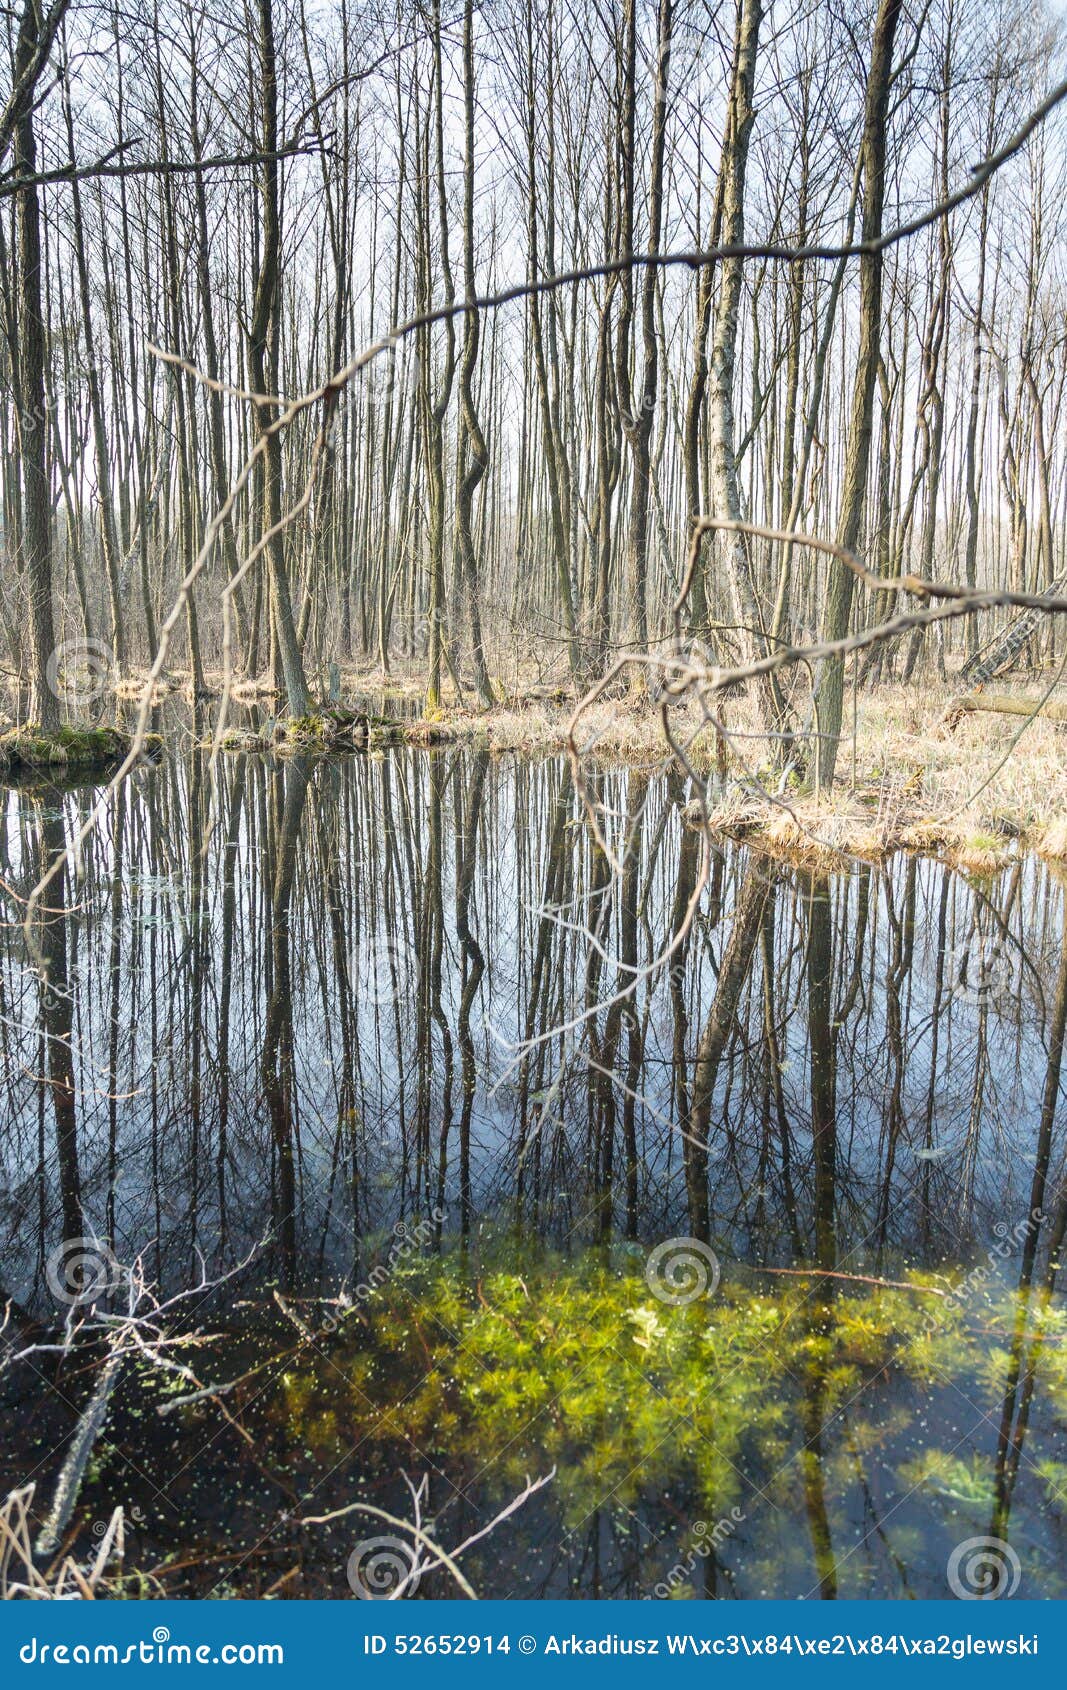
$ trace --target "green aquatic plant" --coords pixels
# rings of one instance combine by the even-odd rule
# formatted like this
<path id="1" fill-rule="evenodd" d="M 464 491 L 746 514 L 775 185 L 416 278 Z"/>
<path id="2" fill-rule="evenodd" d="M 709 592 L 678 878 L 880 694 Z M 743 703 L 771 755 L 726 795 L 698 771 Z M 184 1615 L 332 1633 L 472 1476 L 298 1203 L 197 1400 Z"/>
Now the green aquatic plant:
<path id="1" fill-rule="evenodd" d="M 987 1512 L 993 1506 L 995 1495 L 994 1476 L 987 1459 L 977 1454 L 965 1459 L 938 1449 L 929 1449 L 912 1461 L 901 1464 L 900 1477 L 908 1485 L 923 1489 L 980 1512 Z"/>
<path id="2" fill-rule="evenodd" d="M 992 1496 L 991 1456 L 984 1450 L 951 1459 L 935 1449 L 913 1454 L 930 1396 L 956 1379 L 981 1378 L 989 1342 L 960 1301 L 928 1295 L 929 1281 L 918 1275 L 907 1289 L 881 1288 L 827 1296 L 808 1281 L 766 1291 L 749 1279 L 724 1282 L 714 1297 L 675 1307 L 655 1299 L 633 1257 L 590 1255 L 544 1262 L 522 1275 L 500 1268 L 473 1268 L 458 1256 L 406 1265 L 371 1298 L 322 1366 L 315 1360 L 287 1371 L 272 1409 L 273 1435 L 292 1448 L 310 1448 L 325 1467 L 354 1436 L 413 1445 L 457 1477 L 490 1469 L 499 1487 L 522 1485 L 527 1474 L 555 1464 L 560 1472 L 556 1492 L 565 1522 L 573 1525 L 607 1497 L 620 1509 L 678 1486 L 705 1512 L 718 1514 L 770 1480 L 772 1496 L 787 1504 L 816 1481 L 840 1492 L 855 1477 L 856 1465 L 899 1448 L 899 1483 L 982 1507 Z M 806 1453 L 810 1415 L 825 1430 L 819 1454 Z M 991 1379 L 982 1394 L 991 1409 L 997 1400 Z"/>
<path id="3" fill-rule="evenodd" d="M 649 1590 L 675 1561 L 684 1570 L 669 1588 L 701 1590 L 704 1575 L 685 1575 L 693 1541 L 714 1542 L 714 1579 L 738 1580 L 738 1594 L 805 1593 L 829 1584 L 839 1596 L 940 1589 L 946 1558 L 963 1535 L 985 1529 L 1001 1503 L 1005 1474 L 997 1456 L 1007 1355 L 1021 1332 L 1035 1369 L 1021 1474 L 1011 1509 L 1011 1542 L 1042 1558 L 1042 1589 L 1059 1588 L 1049 1546 L 1067 1501 L 1067 1472 L 1055 1441 L 1067 1404 L 1059 1315 L 1039 1327 L 1028 1300 L 1002 1287 L 912 1273 L 891 1284 L 833 1282 L 817 1274 L 783 1278 L 727 1268 L 714 1295 L 664 1302 L 645 1275 L 646 1253 L 636 1245 L 556 1256 L 514 1244 L 508 1265 L 506 1240 L 496 1239 L 490 1256 L 474 1250 L 404 1259 L 335 1325 L 336 1301 L 283 1303 L 280 1327 L 250 1302 L 231 1333 L 215 1335 L 194 1367 L 202 1378 L 222 1381 L 223 1396 L 138 1360 L 116 1405 L 111 1443 L 101 1444 L 82 1498 L 90 1520 L 111 1503 L 130 1451 L 165 1483 L 172 1465 L 189 1511 L 186 1531 L 214 1564 L 216 1531 L 237 1554 L 248 1531 L 258 1534 L 255 1495 L 331 1495 L 334 1506 L 387 1498 L 400 1473 L 431 1475 L 433 1507 L 498 1508 L 523 1491 L 528 1479 L 556 1472 L 520 1533 L 524 1571 L 506 1577 L 534 1581 L 541 1540 L 565 1563 L 604 1532 Z M 215 1511 L 216 1470 L 197 1470 L 206 1431 L 222 1406 L 239 1436 L 240 1494 L 251 1512 L 220 1525 Z M 499 1572 L 486 1560 L 470 1567 L 476 1588 L 492 1589 Z"/>

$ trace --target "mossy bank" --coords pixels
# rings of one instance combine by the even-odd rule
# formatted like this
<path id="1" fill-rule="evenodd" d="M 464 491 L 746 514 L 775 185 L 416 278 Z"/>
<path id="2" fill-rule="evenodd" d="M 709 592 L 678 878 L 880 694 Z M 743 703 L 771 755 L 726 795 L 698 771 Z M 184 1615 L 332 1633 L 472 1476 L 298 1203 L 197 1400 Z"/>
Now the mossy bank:
<path id="1" fill-rule="evenodd" d="M 133 735 L 117 728 L 65 725 L 56 730 L 46 731 L 33 724 L 5 731 L 0 737 L 0 773 L 18 777 L 23 774 L 43 770 L 68 770 L 82 772 L 105 772 L 118 766 L 128 755 L 134 742 Z M 146 735 L 142 749 L 149 755 L 158 754 L 163 744 L 161 735 Z"/>

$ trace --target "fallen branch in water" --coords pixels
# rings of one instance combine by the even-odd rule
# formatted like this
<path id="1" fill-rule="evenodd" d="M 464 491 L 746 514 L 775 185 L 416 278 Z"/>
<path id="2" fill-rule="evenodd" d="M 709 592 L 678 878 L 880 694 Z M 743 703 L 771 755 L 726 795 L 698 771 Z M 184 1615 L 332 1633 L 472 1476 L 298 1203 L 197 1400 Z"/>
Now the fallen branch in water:
<path id="1" fill-rule="evenodd" d="M 35 1551 L 38 1556 L 51 1555 L 58 1547 L 75 1508 L 86 1468 L 98 1437 L 103 1427 L 112 1394 L 122 1368 L 126 1352 L 117 1347 L 112 1349 L 104 1364 L 95 1390 L 79 1421 L 58 1478 L 51 1508 L 36 1543 Z"/>
<path id="2" fill-rule="evenodd" d="M 448 1552 L 429 1533 L 423 1523 L 423 1507 L 428 1495 L 428 1474 L 415 1487 L 405 1473 L 404 1478 L 413 1499 L 413 1519 L 405 1520 L 369 1503 L 356 1502 L 322 1516 L 301 1517 L 293 1523 L 303 1526 L 329 1524 L 353 1514 L 362 1514 L 408 1534 L 413 1541 L 413 1549 L 404 1551 L 411 1564 L 405 1572 L 393 1550 L 402 1546 L 389 1539 L 374 1539 L 356 1547 L 349 1563 L 349 1581 L 355 1593 L 401 1599 L 415 1591 L 423 1575 L 444 1566 L 466 1597 L 477 1601 L 477 1594 L 457 1564 L 458 1557 L 487 1536 L 557 1476 L 555 1466 L 538 1480 L 527 1479 L 525 1487 L 483 1527 Z M 375 1552 L 367 1557 L 365 1568 L 358 1560 L 361 1550 Z M 386 1592 L 381 1584 L 396 1575 L 394 1587 Z"/>
<path id="3" fill-rule="evenodd" d="M 785 1268 L 761 1267 L 756 1270 L 764 1274 L 801 1277 L 818 1277 L 859 1283 L 877 1287 L 928 1294 L 943 1298 L 948 1295 L 947 1291 L 939 1288 L 877 1277 L 854 1274 L 811 1266 L 803 1268 Z"/>

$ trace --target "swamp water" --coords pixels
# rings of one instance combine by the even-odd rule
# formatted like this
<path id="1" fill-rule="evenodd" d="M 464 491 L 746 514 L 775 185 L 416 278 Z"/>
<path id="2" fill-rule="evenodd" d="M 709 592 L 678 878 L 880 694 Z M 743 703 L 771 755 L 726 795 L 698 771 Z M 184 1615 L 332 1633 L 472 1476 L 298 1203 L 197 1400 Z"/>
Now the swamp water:
<path id="1" fill-rule="evenodd" d="M 713 851 L 702 891 L 701 837 L 685 824 L 686 787 L 674 777 L 621 770 L 587 774 L 606 857 L 566 764 L 452 748 L 319 760 L 241 756 L 173 754 L 125 783 L 73 864 L 63 854 L 97 795 L 90 788 L 5 790 L 1 843 L 0 1058 L 3 1068 L 0 1294 L 11 1304 L 2 1392 L 4 1489 L 33 1480 L 42 1518 L 139 1262 L 141 1343 L 127 1349 L 66 1535 L 90 1543 L 122 1503 L 129 1593 L 348 1596 L 352 1552 L 394 1529 L 362 1514 L 305 1524 L 358 1501 L 410 1518 L 404 1475 L 428 1482 L 423 1515 L 446 1548 L 472 1538 L 533 1479 L 556 1476 L 461 1560 L 481 1596 L 945 1597 L 975 1572 L 971 1540 L 995 1537 L 1007 1587 L 1020 1596 L 1063 1596 L 1067 1461 L 1067 1321 L 1055 1275 L 1062 1234 L 1064 1138 L 1059 1069 L 1067 997 L 1063 883 L 1055 870 L 1025 858 L 988 880 L 910 856 L 831 875 L 779 864 L 737 845 Z M 58 860 L 31 945 L 22 926 L 25 895 Z M 65 1356 L 47 1346 L 66 1317 L 87 1327 Z M 441 1570 L 421 1580 L 420 1597 L 456 1593 Z M 697 916 L 682 942 L 671 941 L 695 896 Z"/>

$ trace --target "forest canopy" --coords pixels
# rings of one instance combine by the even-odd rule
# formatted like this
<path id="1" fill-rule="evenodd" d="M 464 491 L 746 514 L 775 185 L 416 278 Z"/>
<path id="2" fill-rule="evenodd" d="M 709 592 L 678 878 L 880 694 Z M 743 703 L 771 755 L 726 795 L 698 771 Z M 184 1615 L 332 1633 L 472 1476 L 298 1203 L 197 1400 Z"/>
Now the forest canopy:
<path id="1" fill-rule="evenodd" d="M 295 718 L 327 692 L 331 666 L 415 659 L 432 709 L 448 674 L 492 705 L 516 651 L 534 678 L 582 690 L 616 658 L 663 642 L 699 518 L 735 525 L 698 534 L 681 622 L 711 663 L 770 667 L 758 684 L 761 726 L 787 741 L 817 724 L 819 774 L 832 778 L 843 709 L 843 642 L 907 607 L 906 576 L 999 596 L 1056 595 L 1066 465 L 1059 443 L 1064 381 L 1062 29 L 1052 10 L 1011 0 L 831 6 L 518 0 L 388 7 L 263 0 L 249 10 L 29 1 L 7 16 L 10 73 L 0 141 L 5 576 L 0 631 L 11 671 L 32 685 L 29 718 L 57 725 L 56 649 L 122 679 L 165 653 L 204 694 L 226 655 L 249 678 L 269 671 Z M 856 657 L 864 681 L 972 660 L 1000 623 L 956 605 Z M 822 653 L 814 688 L 808 671 L 774 672 L 785 648 Z M 1055 655 L 1049 618 L 1029 638 Z"/>

